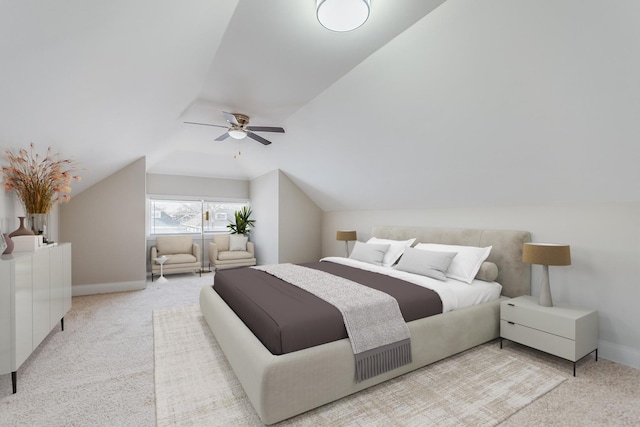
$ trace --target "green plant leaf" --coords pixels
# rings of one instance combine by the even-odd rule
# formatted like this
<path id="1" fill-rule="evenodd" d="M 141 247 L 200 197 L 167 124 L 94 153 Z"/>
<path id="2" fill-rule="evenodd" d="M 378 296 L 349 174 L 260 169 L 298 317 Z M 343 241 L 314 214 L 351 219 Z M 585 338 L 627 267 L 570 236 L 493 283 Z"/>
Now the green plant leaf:
<path id="1" fill-rule="evenodd" d="M 249 219 L 253 211 L 249 208 L 244 206 L 239 210 L 235 211 L 234 215 L 235 219 L 235 223 L 226 225 L 231 234 L 238 234 L 249 235 L 253 227 L 255 227 L 255 220 Z"/>

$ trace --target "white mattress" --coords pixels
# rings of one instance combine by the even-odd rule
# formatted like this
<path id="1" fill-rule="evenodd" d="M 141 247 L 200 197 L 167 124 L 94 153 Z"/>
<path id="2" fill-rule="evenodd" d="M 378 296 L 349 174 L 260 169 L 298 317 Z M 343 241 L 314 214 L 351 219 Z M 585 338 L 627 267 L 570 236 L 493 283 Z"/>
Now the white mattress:
<path id="1" fill-rule="evenodd" d="M 328 261 L 349 266 L 390 276 L 425 287 L 434 291 L 440 296 L 443 306 L 443 312 L 446 312 L 498 299 L 502 291 L 502 287 L 499 283 L 476 280 L 469 284 L 453 279 L 442 281 L 419 275 L 405 272 L 397 270 L 392 267 L 384 267 L 343 257 L 325 257 L 320 261 Z"/>

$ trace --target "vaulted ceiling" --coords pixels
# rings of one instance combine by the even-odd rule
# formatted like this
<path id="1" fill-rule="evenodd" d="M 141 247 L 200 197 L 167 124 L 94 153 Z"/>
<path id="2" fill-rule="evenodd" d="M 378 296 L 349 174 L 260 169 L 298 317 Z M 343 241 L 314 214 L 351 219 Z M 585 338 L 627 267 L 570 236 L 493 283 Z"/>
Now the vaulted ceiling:
<path id="1" fill-rule="evenodd" d="M 332 33 L 318 24 L 314 13 L 315 0 L 124 0 L 98 1 L 72 0 L 24 0 L 0 4 L 0 146 L 49 146 L 80 161 L 89 171 L 74 193 L 93 184 L 134 160 L 146 155 L 148 172 L 225 178 L 252 179 L 277 168 L 285 172 L 324 210 L 412 208 L 639 201 L 640 85 L 636 84 L 640 69 L 640 7 L 635 1 L 561 0 L 551 3 L 532 0 L 492 0 L 481 2 L 462 0 L 372 0 L 371 17 L 363 27 L 348 33 Z M 266 147 L 250 139 L 214 141 L 225 129 L 185 125 L 184 120 L 224 124 L 221 110 L 249 114 L 252 125 L 284 126 L 286 134 L 261 134 L 274 142 Z"/>

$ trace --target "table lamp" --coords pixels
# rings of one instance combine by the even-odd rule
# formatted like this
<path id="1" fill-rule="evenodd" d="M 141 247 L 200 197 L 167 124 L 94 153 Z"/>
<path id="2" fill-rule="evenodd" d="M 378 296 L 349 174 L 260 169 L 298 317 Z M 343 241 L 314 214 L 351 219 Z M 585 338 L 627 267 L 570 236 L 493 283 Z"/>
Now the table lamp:
<path id="1" fill-rule="evenodd" d="M 349 256 L 348 243 L 349 241 L 353 241 L 357 240 L 357 235 L 356 231 L 337 231 L 336 238 L 337 241 L 345 241 L 346 255 L 347 258 Z"/>
<path id="2" fill-rule="evenodd" d="M 539 305 L 552 308 L 553 304 L 550 290 L 549 271 L 549 265 L 558 266 L 562 266 L 571 265 L 570 246 L 561 244 L 539 243 L 524 243 L 523 250 L 522 261 L 526 263 L 543 265 L 543 274 L 541 280 L 541 284 L 539 300 Z"/>

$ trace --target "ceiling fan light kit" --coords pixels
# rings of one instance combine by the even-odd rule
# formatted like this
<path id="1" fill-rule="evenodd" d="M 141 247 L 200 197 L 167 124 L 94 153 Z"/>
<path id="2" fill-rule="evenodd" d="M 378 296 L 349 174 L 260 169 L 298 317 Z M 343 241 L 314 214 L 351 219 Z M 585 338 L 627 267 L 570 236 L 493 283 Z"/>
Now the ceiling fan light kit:
<path id="1" fill-rule="evenodd" d="M 247 136 L 247 134 L 244 130 L 240 129 L 235 129 L 231 128 L 233 129 L 228 130 L 228 135 L 233 138 L 238 140 L 243 139 Z"/>
<path id="2" fill-rule="evenodd" d="M 218 141 L 222 141 L 230 137 L 237 140 L 243 139 L 248 136 L 248 137 L 257 141 L 264 145 L 268 145 L 272 142 L 254 133 L 255 132 L 268 132 L 285 133 L 285 130 L 281 127 L 259 126 L 249 126 L 249 117 L 246 115 L 238 113 L 230 113 L 222 111 L 222 113 L 228 123 L 228 126 L 213 124 L 193 122 L 185 122 L 183 123 L 190 124 L 226 128 L 227 132 L 221 135 L 214 140 Z"/>
<path id="3" fill-rule="evenodd" d="M 332 31 L 343 32 L 355 30 L 366 22 L 370 13 L 370 0 L 316 0 L 316 10 L 317 18 L 321 25 Z"/>

